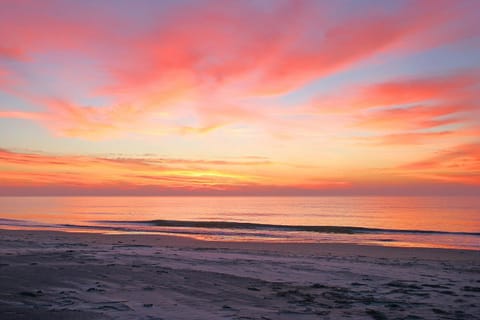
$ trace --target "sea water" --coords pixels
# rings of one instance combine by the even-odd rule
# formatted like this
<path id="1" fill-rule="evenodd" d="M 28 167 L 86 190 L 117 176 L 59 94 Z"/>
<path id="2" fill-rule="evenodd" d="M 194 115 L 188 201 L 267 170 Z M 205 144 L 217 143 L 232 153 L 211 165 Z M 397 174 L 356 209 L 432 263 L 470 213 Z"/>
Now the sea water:
<path id="1" fill-rule="evenodd" d="M 148 233 L 184 236 L 207 240 L 285 242 L 353 243 L 375 245 L 453 248 L 480 250 L 480 197 L 362 197 L 0 197 L 0 228 L 17 229 L 38 229 L 108 233 Z"/>

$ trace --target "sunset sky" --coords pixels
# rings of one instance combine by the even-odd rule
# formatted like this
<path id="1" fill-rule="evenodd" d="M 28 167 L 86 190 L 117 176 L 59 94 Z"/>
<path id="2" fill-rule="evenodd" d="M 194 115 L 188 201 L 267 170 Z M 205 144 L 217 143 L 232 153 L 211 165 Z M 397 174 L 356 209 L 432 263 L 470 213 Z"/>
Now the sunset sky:
<path id="1" fill-rule="evenodd" d="M 480 186 L 480 1 L 357 1 L 222 1 L 17 1 L 0 0 L 0 195 L 252 195 L 479 194 Z"/>

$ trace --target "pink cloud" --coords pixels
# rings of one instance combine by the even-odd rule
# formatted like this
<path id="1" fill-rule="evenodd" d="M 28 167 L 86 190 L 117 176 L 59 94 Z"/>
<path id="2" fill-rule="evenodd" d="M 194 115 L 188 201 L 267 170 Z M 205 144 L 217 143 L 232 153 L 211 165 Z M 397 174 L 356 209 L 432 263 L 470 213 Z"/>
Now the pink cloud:
<path id="1" fill-rule="evenodd" d="M 466 141 L 472 141 L 476 140 L 480 133 L 480 130 L 474 126 L 465 126 L 454 129 L 456 130 L 430 131 L 403 131 L 399 133 L 383 134 L 366 137 L 360 137 L 353 139 L 356 141 L 365 142 L 370 145 L 384 146 L 421 145 L 434 145 L 438 143 Z"/>
<path id="2" fill-rule="evenodd" d="M 440 142 L 453 139 L 471 139 L 475 137 L 475 129 L 479 125 L 478 118 L 480 105 L 476 98 L 476 93 L 480 84 L 480 75 L 477 69 L 452 72 L 441 75 L 426 77 L 407 78 L 364 85 L 353 86 L 341 90 L 342 94 L 337 93 L 322 97 L 317 97 L 311 109 L 318 115 L 329 114 L 342 116 L 350 122 L 344 127 L 356 131 L 361 130 L 357 140 L 370 142 L 381 146 L 392 145 L 411 145 Z"/>
<path id="3" fill-rule="evenodd" d="M 426 129 L 445 125 L 458 123 L 464 121 L 463 116 L 459 117 L 458 113 L 468 110 L 470 106 L 426 106 L 419 105 L 415 106 L 402 108 L 393 108 L 376 110 L 372 111 L 367 114 L 359 116 L 356 125 L 358 127 L 381 130 L 396 129 L 396 130 L 403 129 L 407 130 Z"/>
<path id="4" fill-rule="evenodd" d="M 25 56 L 24 55 L 24 54 L 20 49 L 16 48 L 5 47 L 0 45 L 0 58 L 16 60 L 23 60 Z"/>
<path id="5" fill-rule="evenodd" d="M 257 108 L 244 101 L 244 97 L 257 97 L 272 93 L 283 94 L 299 88 L 310 81 L 365 63 L 371 58 L 389 52 L 407 53 L 460 39 L 469 34 L 455 28 L 443 28 L 452 22 L 468 16 L 468 8 L 447 1 L 408 3 L 395 10 L 380 9 L 337 15 L 331 6 L 312 1 L 290 1 L 276 4 L 268 10 L 260 10 L 258 4 L 242 2 L 237 3 L 217 2 L 213 5 L 171 5 L 167 14 L 160 10 L 148 25 L 139 28 L 134 20 L 126 20 L 117 10 L 103 11 L 76 4 L 70 9 L 51 2 L 32 2 L 10 3 L 0 15 L 0 36 L 5 44 L 0 49 L 0 54 L 14 59 L 26 58 L 25 63 L 34 63 L 38 56 L 60 54 L 71 59 L 91 62 L 95 71 L 104 76 L 105 81 L 88 92 L 84 92 L 84 96 L 108 98 L 109 106 L 97 106 L 80 103 L 62 90 L 44 97 L 37 95 L 32 99 L 46 109 L 40 114 L 2 112 L 2 117 L 20 117 L 39 121 L 59 135 L 92 138 L 96 139 L 134 132 L 159 134 L 172 133 L 205 133 L 235 123 L 246 123 L 260 126 L 270 121 L 269 110 Z M 363 92 L 364 99 L 355 103 L 361 105 L 405 103 L 411 100 L 410 95 L 422 100 L 433 96 L 444 88 L 460 85 L 461 79 L 433 85 L 432 89 L 420 82 L 421 91 L 392 83 Z M 195 117 L 195 123 L 171 124 L 187 112 Z M 35 96 L 21 85 L 13 91 L 24 96 Z M 436 41 L 424 41 L 426 36 Z"/>
<path id="6" fill-rule="evenodd" d="M 480 84 L 480 74 L 478 70 L 470 70 L 466 71 L 457 71 L 453 73 L 428 77 L 410 78 L 382 82 L 369 85 L 358 85 L 347 88 L 343 88 L 341 95 L 337 93 L 324 96 L 317 97 L 313 104 L 315 109 L 327 112 L 348 112 L 362 110 L 377 107 L 383 107 L 424 102 L 435 103 L 445 103 L 466 102 L 472 103 L 476 86 Z M 473 107 L 470 105 L 459 106 L 457 107 L 467 109 Z"/>
<path id="7" fill-rule="evenodd" d="M 411 145 L 424 144 L 431 143 L 432 140 L 437 140 L 455 134 L 455 132 L 449 131 L 441 131 L 439 132 L 412 132 L 393 134 L 389 134 L 370 138 L 366 138 L 367 141 L 370 141 L 376 144 L 385 146 L 404 145 Z"/>

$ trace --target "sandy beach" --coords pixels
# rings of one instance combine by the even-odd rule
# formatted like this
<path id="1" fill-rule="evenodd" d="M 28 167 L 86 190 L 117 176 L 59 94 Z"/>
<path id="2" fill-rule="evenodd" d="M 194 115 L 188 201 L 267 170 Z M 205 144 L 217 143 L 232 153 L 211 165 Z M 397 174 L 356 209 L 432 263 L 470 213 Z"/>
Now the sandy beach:
<path id="1" fill-rule="evenodd" d="M 212 242 L 165 236 L 143 235 L 111 235 L 33 231 L 0 230 L 0 316 L 1 320 L 16 319 L 480 319 L 480 251 L 380 247 L 337 244 L 295 244 Z"/>

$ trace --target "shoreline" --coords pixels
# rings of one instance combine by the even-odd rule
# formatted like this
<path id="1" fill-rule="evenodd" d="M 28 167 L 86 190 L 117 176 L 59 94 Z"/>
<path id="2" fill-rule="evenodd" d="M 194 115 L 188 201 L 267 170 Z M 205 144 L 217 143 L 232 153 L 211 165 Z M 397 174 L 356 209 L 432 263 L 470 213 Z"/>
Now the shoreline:
<path id="1" fill-rule="evenodd" d="M 35 225 L 30 226 L 13 224 L 11 225 L 0 225 L 0 230 L 11 231 L 48 232 L 54 232 L 78 234 L 117 235 L 129 236 L 164 237 L 169 237 L 179 239 L 190 239 L 194 241 L 216 243 L 228 243 L 291 244 L 324 245 L 328 244 L 335 245 L 353 245 L 373 247 L 433 249 L 463 250 L 480 252 L 480 246 L 466 245 L 457 245 L 441 243 L 427 242 L 417 242 L 407 239 L 391 239 L 395 235 L 390 235 L 386 238 L 382 238 L 386 234 L 363 233 L 350 234 L 338 233 L 332 233 L 326 232 L 325 235 L 333 237 L 337 237 L 337 239 L 302 239 L 302 237 L 295 238 L 269 237 L 264 238 L 253 235 L 249 237 L 244 235 L 237 236 L 233 235 L 227 235 L 219 236 L 214 233 L 191 232 L 184 230 L 126 230 L 109 226 L 104 227 L 100 226 L 83 226 L 67 225 L 63 226 Z M 360 236 L 379 236 L 380 238 L 372 238 L 368 239 L 358 238 Z M 459 233 L 467 235 L 474 234 L 476 238 L 478 233 Z M 453 232 L 442 232 L 446 234 L 457 234 Z M 357 239 L 349 239 L 345 237 L 357 237 Z M 428 234 L 432 231 L 424 231 Z"/>
<path id="2" fill-rule="evenodd" d="M 179 234 L 179 235 L 164 234 L 145 232 L 133 233 L 105 233 L 94 231 L 81 230 L 71 231 L 62 230 L 18 229 L 7 229 L 0 227 L 0 235 L 11 233 L 21 236 L 26 236 L 29 234 L 47 238 L 54 236 L 69 235 L 72 239 L 83 240 L 91 240 L 93 237 L 97 243 L 107 244 L 114 240 L 134 241 L 139 244 L 148 245 L 156 245 L 189 248 L 213 248 L 254 250 L 271 251 L 278 251 L 286 253 L 300 252 L 305 253 L 312 254 L 335 250 L 336 252 L 347 253 L 354 252 L 357 247 L 362 251 L 368 251 L 370 254 L 379 255 L 387 253 L 402 256 L 417 256 L 423 251 L 429 254 L 454 256 L 468 254 L 476 254 L 480 257 L 480 250 L 470 249 L 431 247 L 395 246 L 388 242 L 381 245 L 370 244 L 331 242 L 319 243 L 321 242 L 269 241 L 236 241 L 201 239 L 188 235 Z"/>
<path id="3" fill-rule="evenodd" d="M 480 307 L 476 303 L 480 297 L 480 251 L 432 248 L 414 248 L 324 243 L 271 243 L 208 241 L 176 236 L 79 233 L 53 231 L 0 229 L 0 318 L 5 319 L 279 319 L 453 319 L 479 319 Z"/>

